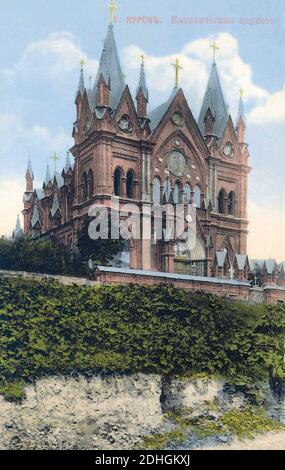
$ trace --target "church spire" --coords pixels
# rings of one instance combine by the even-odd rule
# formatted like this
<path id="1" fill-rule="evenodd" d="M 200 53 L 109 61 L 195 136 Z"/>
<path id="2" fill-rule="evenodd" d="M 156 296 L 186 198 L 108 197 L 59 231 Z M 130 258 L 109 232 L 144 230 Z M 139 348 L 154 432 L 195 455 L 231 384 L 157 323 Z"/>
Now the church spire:
<path id="1" fill-rule="evenodd" d="M 29 155 L 27 166 L 25 178 L 26 180 L 26 193 L 31 193 L 33 192 L 33 188 L 34 174 L 32 169 L 31 160 L 30 162 L 30 157 Z"/>
<path id="2" fill-rule="evenodd" d="M 67 152 L 65 166 L 64 168 L 65 172 L 68 172 L 69 169 L 72 169 L 72 165 L 70 159 L 70 153 L 68 150 Z"/>
<path id="3" fill-rule="evenodd" d="M 239 143 L 244 143 L 245 139 L 246 121 L 244 109 L 243 96 L 244 92 L 241 88 L 240 91 L 240 95 L 239 102 L 237 119 L 236 123 L 236 127 L 237 139 Z"/>
<path id="4" fill-rule="evenodd" d="M 222 90 L 217 69 L 216 60 L 216 51 L 218 48 L 215 43 L 209 47 L 213 48 L 214 53 L 212 66 L 210 75 L 201 110 L 198 122 L 199 127 L 202 135 L 206 135 L 205 124 L 205 118 L 206 114 L 210 108 L 210 110 L 215 120 L 213 128 L 213 133 L 216 137 L 220 138 L 222 135 L 226 126 L 229 117 Z"/>
<path id="5" fill-rule="evenodd" d="M 240 95 L 238 109 L 237 122 L 236 120 L 237 126 L 239 121 L 241 118 L 244 122 L 244 124 L 246 124 L 246 120 L 245 116 L 244 107 L 243 99 L 244 91 L 243 89 L 240 89 Z"/>
<path id="6" fill-rule="evenodd" d="M 140 56 L 142 60 L 140 70 L 139 84 L 138 84 L 136 96 L 137 106 L 137 112 L 139 117 L 146 117 L 147 115 L 148 92 L 146 82 L 144 64 L 144 56 L 143 54 Z"/>
<path id="7" fill-rule="evenodd" d="M 45 183 L 46 187 L 52 180 L 50 173 L 50 170 L 49 165 L 47 162 L 46 172 Z"/>
<path id="8" fill-rule="evenodd" d="M 12 238 L 15 240 L 22 237 L 23 236 L 23 232 L 20 221 L 19 214 L 17 216 L 16 225 L 12 235 Z"/>
<path id="9" fill-rule="evenodd" d="M 100 90 L 103 86 L 108 87 L 110 93 L 108 105 L 113 109 L 117 107 L 125 86 L 124 79 L 120 63 L 116 44 L 114 34 L 114 28 L 112 23 L 109 23 L 107 35 L 104 43 L 94 87 L 96 98 L 96 106 L 101 105 L 100 100 Z"/>
<path id="10" fill-rule="evenodd" d="M 80 64 L 81 68 L 80 73 L 79 87 L 78 91 L 81 95 L 83 97 L 85 89 L 84 74 L 84 66 L 85 62 L 84 59 L 81 59 Z"/>
<path id="11" fill-rule="evenodd" d="M 33 180 L 34 178 L 34 174 L 32 168 L 30 157 L 29 155 L 28 160 L 26 174 L 26 178 L 31 178 Z"/>

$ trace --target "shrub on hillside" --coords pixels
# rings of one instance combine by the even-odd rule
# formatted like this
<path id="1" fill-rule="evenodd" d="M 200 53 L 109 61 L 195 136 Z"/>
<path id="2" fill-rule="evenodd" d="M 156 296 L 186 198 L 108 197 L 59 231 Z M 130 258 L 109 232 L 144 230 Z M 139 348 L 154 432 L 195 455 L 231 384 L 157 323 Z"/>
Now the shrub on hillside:
<path id="1" fill-rule="evenodd" d="M 16 381 L 30 381 L 47 374 L 94 373 L 128 373 L 139 372 L 165 374 L 206 373 L 224 376 L 243 387 L 263 379 L 268 379 L 269 373 L 275 377 L 285 378 L 283 358 L 283 349 L 285 326 L 285 307 L 281 305 L 273 306 L 254 306 L 229 302 L 217 297 L 200 293 L 191 293 L 165 286 L 142 287 L 138 286 L 109 286 L 95 288 L 60 285 L 54 282 L 43 282 L 11 281 L 0 277 L 0 382 L 3 387 Z"/>

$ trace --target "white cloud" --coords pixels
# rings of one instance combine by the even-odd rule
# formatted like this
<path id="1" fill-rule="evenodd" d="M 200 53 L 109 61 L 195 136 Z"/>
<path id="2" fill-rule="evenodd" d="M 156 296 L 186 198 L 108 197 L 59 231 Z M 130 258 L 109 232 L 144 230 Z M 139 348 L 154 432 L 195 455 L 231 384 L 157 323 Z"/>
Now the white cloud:
<path id="1" fill-rule="evenodd" d="M 154 91 L 170 93 L 174 85 L 174 70 L 171 66 L 178 57 L 183 69 L 181 73 L 181 85 L 189 99 L 192 110 L 197 118 L 205 91 L 209 74 L 212 54 L 209 45 L 215 40 L 219 46 L 217 57 L 218 69 L 226 101 L 234 119 L 237 111 L 240 88 L 244 88 L 245 92 L 244 101 L 262 105 L 270 95 L 266 90 L 254 83 L 251 66 L 243 61 L 239 53 L 238 40 L 228 33 L 219 33 L 219 34 L 192 41 L 184 46 L 182 50 L 175 54 L 161 57 L 149 55 L 133 44 L 123 50 L 123 58 L 128 70 L 128 79 L 134 88 L 138 80 L 139 57 L 143 52 L 146 56 L 145 64 L 148 82 Z M 156 96 L 151 96 L 154 101 Z"/>
<path id="2" fill-rule="evenodd" d="M 266 101 L 264 105 L 257 106 L 249 113 L 248 120 L 249 123 L 260 125 L 265 125 L 269 123 L 274 123 L 281 124 L 285 125 L 285 89 L 284 89 L 273 94 L 268 96 Z"/>
<path id="3" fill-rule="evenodd" d="M 16 153 L 21 148 L 33 148 L 44 149 L 45 154 L 50 153 L 57 150 L 64 151 L 72 145 L 72 137 L 63 129 L 59 129 L 55 132 L 44 126 L 35 125 L 30 128 L 26 126 L 22 118 L 14 114 L 0 114 L 0 139 L 2 143 L 0 150 L 0 161 L 9 158 Z"/>
<path id="4" fill-rule="evenodd" d="M 42 78 L 59 82 L 66 80 L 66 77 L 75 70 L 79 70 L 81 58 L 85 61 L 85 70 L 88 75 L 94 75 L 98 67 L 98 62 L 90 58 L 84 53 L 76 42 L 74 37 L 71 33 L 65 32 L 51 33 L 49 36 L 41 40 L 30 43 L 24 51 L 18 63 L 12 69 L 5 69 L 0 72 L 5 79 L 14 80 L 19 80 L 19 76 L 33 80 Z"/>

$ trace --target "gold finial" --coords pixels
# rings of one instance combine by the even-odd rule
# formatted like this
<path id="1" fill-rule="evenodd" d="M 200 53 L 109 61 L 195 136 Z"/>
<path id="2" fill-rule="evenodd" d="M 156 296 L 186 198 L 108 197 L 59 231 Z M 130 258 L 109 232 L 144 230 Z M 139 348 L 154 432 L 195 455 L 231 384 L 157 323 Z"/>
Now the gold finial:
<path id="1" fill-rule="evenodd" d="M 213 62 L 215 65 L 216 61 L 216 51 L 219 50 L 219 47 L 217 46 L 215 41 L 214 40 L 213 44 L 209 45 L 211 46 L 209 47 L 213 49 Z"/>
<path id="2" fill-rule="evenodd" d="M 80 62 L 81 68 L 82 71 L 83 69 L 84 64 L 85 66 L 85 60 L 82 58 Z"/>
<path id="3" fill-rule="evenodd" d="M 115 13 L 118 8 L 115 3 L 115 0 L 112 0 L 111 4 L 108 5 L 108 6 L 110 10 L 110 24 L 114 25 L 115 19 Z"/>
<path id="4" fill-rule="evenodd" d="M 244 94 L 244 89 L 241 88 L 239 91 L 240 93 L 240 98 L 243 98 Z"/>
<path id="5" fill-rule="evenodd" d="M 177 57 L 175 63 L 176 64 L 171 64 L 175 69 L 175 87 L 178 88 L 179 82 L 179 74 L 180 70 L 184 69 L 183 68 L 179 63 L 179 59 Z"/>
<path id="6" fill-rule="evenodd" d="M 61 160 L 59 159 L 61 158 L 57 155 L 56 151 L 52 157 L 51 155 L 51 159 L 54 161 L 55 173 L 56 171 L 56 165 L 57 161 Z"/>
<path id="7" fill-rule="evenodd" d="M 146 55 L 142 54 L 139 56 L 141 59 L 141 65 L 144 66 L 145 56 Z"/>

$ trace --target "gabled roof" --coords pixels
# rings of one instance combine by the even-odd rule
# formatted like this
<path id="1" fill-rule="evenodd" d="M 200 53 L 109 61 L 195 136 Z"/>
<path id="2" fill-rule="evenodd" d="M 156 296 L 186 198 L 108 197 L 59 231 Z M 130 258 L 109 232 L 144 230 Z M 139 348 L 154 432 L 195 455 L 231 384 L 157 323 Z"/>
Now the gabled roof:
<path id="1" fill-rule="evenodd" d="M 178 88 L 174 88 L 168 100 L 164 103 L 159 106 L 149 113 L 150 125 L 151 132 L 152 131 L 154 131 L 168 110 L 172 102 L 176 96 L 178 94 L 179 90 Z"/>
<path id="2" fill-rule="evenodd" d="M 66 171 L 67 173 L 70 169 L 73 170 L 73 166 L 70 159 L 70 152 L 67 152 L 66 160 L 64 168 L 65 173 Z"/>
<path id="3" fill-rule="evenodd" d="M 60 211 L 60 209 L 58 197 L 57 193 L 54 194 L 52 209 L 51 207 L 51 213 L 52 217 L 54 217 L 58 211 L 59 213 Z"/>
<path id="4" fill-rule="evenodd" d="M 198 125 L 203 136 L 205 136 L 205 125 L 204 118 L 209 108 L 215 119 L 214 125 L 214 129 L 213 134 L 220 138 L 222 137 L 225 128 L 229 117 L 226 104 L 225 103 L 221 86 L 218 74 L 217 69 L 216 63 L 213 63 L 207 87 L 202 106 L 198 122 Z"/>
<path id="5" fill-rule="evenodd" d="M 40 219 L 39 211 L 37 205 L 35 204 L 33 209 L 33 213 L 31 223 L 33 229 L 38 223 L 39 225 L 41 224 Z"/>
<path id="6" fill-rule="evenodd" d="M 264 267 L 263 267 L 267 272 L 269 274 L 273 274 L 275 270 L 276 272 L 277 266 L 277 264 L 275 259 L 268 259 L 264 261 Z"/>
<path id="7" fill-rule="evenodd" d="M 107 35 L 105 40 L 97 74 L 93 91 L 95 95 L 95 103 L 97 103 L 97 85 L 100 78 L 102 76 L 106 84 L 110 86 L 110 107 L 115 110 L 119 102 L 121 96 L 125 87 L 124 79 L 120 63 L 112 24 L 109 24 Z"/>
<path id="8" fill-rule="evenodd" d="M 40 200 L 44 198 L 45 197 L 45 193 L 43 189 L 41 188 L 36 188 L 34 191 L 35 194 L 38 200 Z"/>
<path id="9" fill-rule="evenodd" d="M 54 175 L 54 181 L 59 189 L 61 187 L 64 186 L 64 180 L 61 174 L 57 172 Z"/>
<path id="10" fill-rule="evenodd" d="M 225 264 L 225 262 L 228 256 L 228 254 L 227 250 L 223 250 L 221 251 L 217 251 L 215 255 L 216 261 L 219 268 L 223 268 Z"/>
<path id="11" fill-rule="evenodd" d="M 237 254 L 235 255 L 235 259 L 238 269 L 240 270 L 244 270 L 245 267 L 248 262 L 248 260 L 247 255 Z"/>

